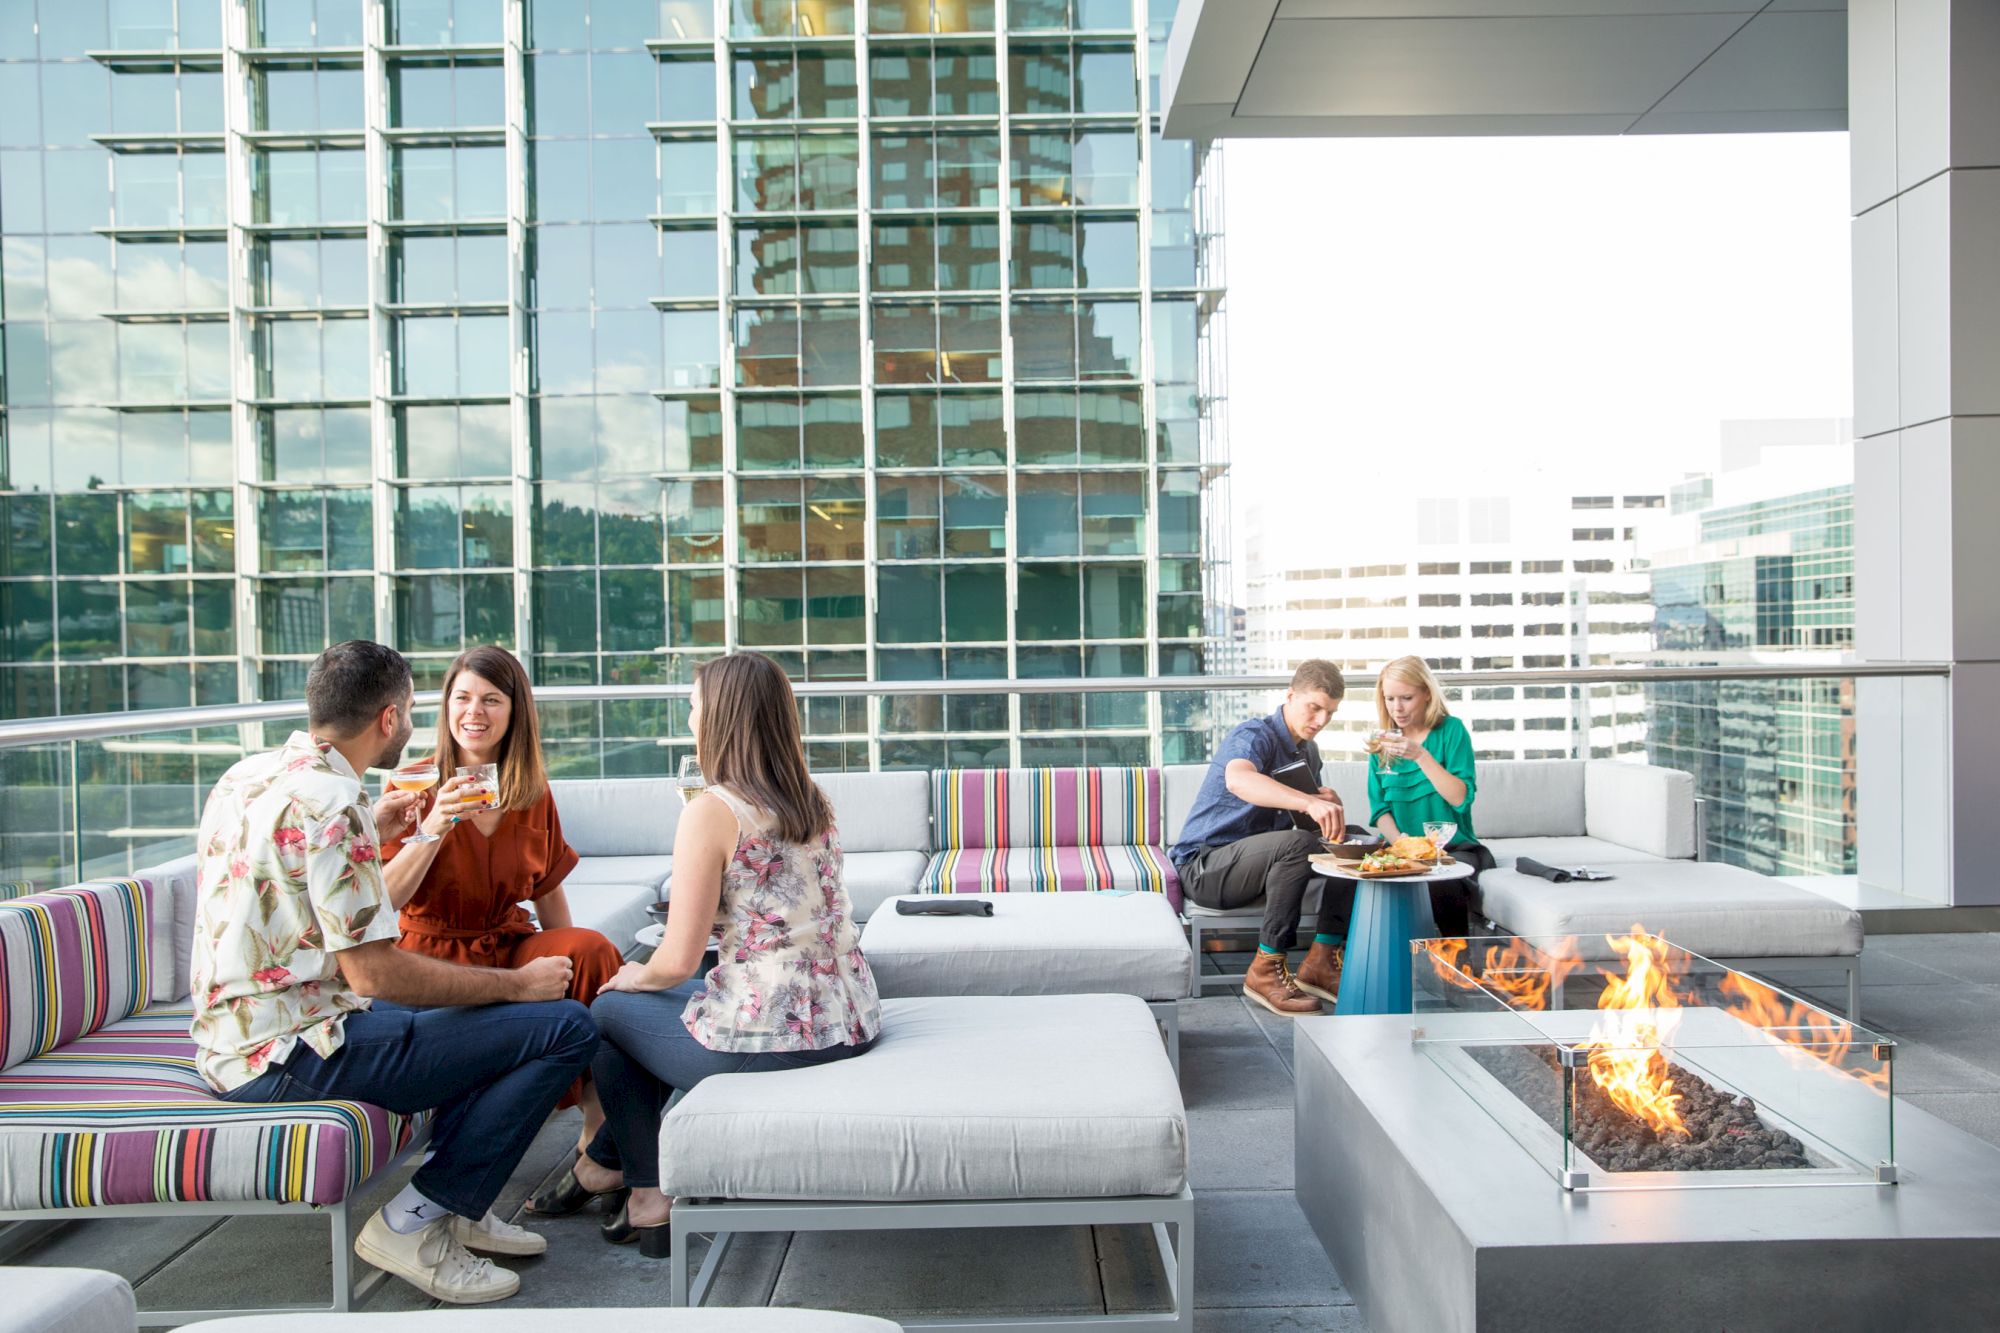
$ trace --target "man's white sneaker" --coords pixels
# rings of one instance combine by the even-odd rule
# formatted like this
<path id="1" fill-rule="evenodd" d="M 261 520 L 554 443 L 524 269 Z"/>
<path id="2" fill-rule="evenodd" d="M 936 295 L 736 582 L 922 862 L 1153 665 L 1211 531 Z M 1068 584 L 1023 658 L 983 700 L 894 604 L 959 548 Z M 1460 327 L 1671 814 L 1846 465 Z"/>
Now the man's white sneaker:
<path id="1" fill-rule="evenodd" d="M 366 1262 L 404 1280 L 429 1295 L 451 1304 L 477 1304 L 505 1299 L 519 1291 L 519 1276 L 470 1254 L 454 1234 L 453 1219 L 441 1218 L 410 1234 L 396 1234 L 380 1210 L 365 1225 L 355 1243 L 355 1253 Z"/>
<path id="2" fill-rule="evenodd" d="M 483 1253 L 522 1257 L 542 1255 L 548 1249 L 545 1237 L 520 1226 L 501 1220 L 490 1210 L 476 1222 L 455 1215 L 451 1220 L 453 1233 L 457 1240 L 469 1250 Z"/>

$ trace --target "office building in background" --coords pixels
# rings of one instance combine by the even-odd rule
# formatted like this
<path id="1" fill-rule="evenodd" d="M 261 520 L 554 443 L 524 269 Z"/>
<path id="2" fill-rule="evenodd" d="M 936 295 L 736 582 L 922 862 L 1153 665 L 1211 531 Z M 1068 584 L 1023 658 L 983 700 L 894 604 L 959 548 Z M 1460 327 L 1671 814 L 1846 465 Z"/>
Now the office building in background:
<path id="1" fill-rule="evenodd" d="M 700 658 L 737 647 L 768 651 L 802 681 L 1202 673 L 1228 619 L 1215 158 L 1156 136 L 1157 80 L 1173 5 L 1122 0 L 665 0 L 264 0 L 216 5 L 41 0 L 0 24 L 0 333 L 0 716 L 21 717 L 300 696 L 306 664 L 331 641 L 368 635 L 401 647 L 428 686 L 462 646 L 493 641 L 518 650 L 540 684 L 684 681 Z M 819 768 L 1152 761 L 1174 724 L 1144 698 L 811 703 L 812 760 Z M 660 771 L 677 717 L 657 707 L 551 713 L 550 748 L 559 772 Z"/>

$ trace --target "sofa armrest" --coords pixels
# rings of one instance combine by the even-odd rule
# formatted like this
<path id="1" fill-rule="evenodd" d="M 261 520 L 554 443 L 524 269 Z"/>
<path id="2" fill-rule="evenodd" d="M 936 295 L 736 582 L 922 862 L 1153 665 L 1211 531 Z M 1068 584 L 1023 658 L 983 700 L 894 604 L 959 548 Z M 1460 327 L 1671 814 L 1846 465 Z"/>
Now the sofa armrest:
<path id="1" fill-rule="evenodd" d="M 1595 759 L 1585 768 L 1585 822 L 1587 835 L 1669 859 L 1692 859 L 1696 854 L 1694 780 L 1684 771 L 1649 765 Z"/>

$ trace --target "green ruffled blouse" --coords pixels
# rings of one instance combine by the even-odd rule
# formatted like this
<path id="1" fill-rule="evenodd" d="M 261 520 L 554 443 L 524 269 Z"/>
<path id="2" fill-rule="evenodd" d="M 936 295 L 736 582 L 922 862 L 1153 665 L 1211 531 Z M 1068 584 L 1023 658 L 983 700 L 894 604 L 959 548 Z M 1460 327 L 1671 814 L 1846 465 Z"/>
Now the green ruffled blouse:
<path id="1" fill-rule="evenodd" d="M 1423 747 L 1449 772 L 1466 783 L 1466 797 L 1462 806 L 1452 806 L 1443 798 L 1413 759 L 1399 762 L 1397 771 L 1384 771 L 1382 756 L 1370 756 L 1368 771 L 1369 825 L 1373 828 L 1386 813 L 1404 835 L 1422 836 L 1426 821 L 1449 821 L 1459 825 L 1453 841 L 1476 841 L 1471 812 L 1476 792 L 1473 748 L 1466 725 L 1456 717 L 1449 715 L 1424 738 Z"/>

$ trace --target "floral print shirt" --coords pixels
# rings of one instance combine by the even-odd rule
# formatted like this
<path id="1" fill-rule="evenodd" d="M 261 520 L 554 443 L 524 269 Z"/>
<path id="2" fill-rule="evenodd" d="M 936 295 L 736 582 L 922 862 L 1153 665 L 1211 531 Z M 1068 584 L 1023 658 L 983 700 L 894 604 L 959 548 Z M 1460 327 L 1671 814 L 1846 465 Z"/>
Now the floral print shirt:
<path id="1" fill-rule="evenodd" d="M 335 964 L 337 951 L 399 935 L 382 874 L 374 822 L 362 781 L 336 749 L 297 731 L 280 750 L 244 759 L 223 775 L 207 801 L 198 837 L 199 862 L 192 960 L 193 1037 L 198 1045 L 198 1069 L 217 1092 L 235 1090 L 287 1058 L 300 1040 L 324 1058 L 342 1046 L 344 1015 L 370 1003 L 351 989 Z"/>
<path id="2" fill-rule="evenodd" d="M 765 832 L 766 817 L 731 791 L 712 785 L 708 790 L 730 806 L 740 825 L 737 846 L 724 875 L 716 921 L 719 961 L 687 1003 L 682 1020 L 695 1039 L 710 1050 L 745 1053 L 817 1050 L 872 1041 L 880 1029 L 880 1005 L 873 976 L 862 954 L 843 880 L 843 860 L 836 830 L 831 827 L 812 844 L 786 843 Z"/>

